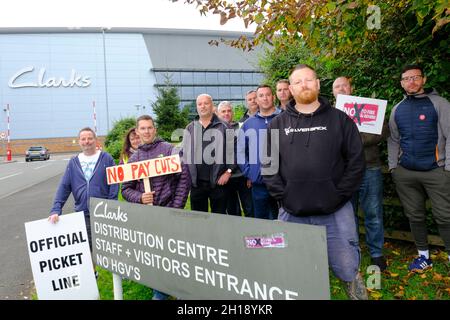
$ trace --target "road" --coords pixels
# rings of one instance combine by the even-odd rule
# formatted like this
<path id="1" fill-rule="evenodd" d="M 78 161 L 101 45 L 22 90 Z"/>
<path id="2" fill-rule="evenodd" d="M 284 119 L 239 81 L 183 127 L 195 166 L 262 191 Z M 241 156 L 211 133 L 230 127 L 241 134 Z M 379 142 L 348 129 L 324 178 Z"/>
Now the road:
<path id="1" fill-rule="evenodd" d="M 32 273 L 27 249 L 24 222 L 47 218 L 51 207 L 58 184 L 71 155 L 52 155 L 50 160 L 44 161 L 25 162 L 23 158 L 15 158 L 16 162 L 0 164 L 0 272 L 0 300 L 11 299 L 31 299 L 30 294 L 34 287 Z M 73 199 L 70 197 L 63 211 L 65 213 L 73 212 Z"/>

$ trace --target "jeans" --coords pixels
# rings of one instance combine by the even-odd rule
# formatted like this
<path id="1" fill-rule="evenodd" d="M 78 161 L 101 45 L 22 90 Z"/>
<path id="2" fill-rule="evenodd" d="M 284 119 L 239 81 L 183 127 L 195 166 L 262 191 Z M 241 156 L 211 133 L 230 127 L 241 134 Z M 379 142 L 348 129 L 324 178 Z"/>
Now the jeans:
<path id="1" fill-rule="evenodd" d="M 169 297 L 170 296 L 162 292 L 158 291 L 154 289 L 152 289 L 153 291 L 153 296 L 152 300 L 168 300 Z"/>
<path id="2" fill-rule="evenodd" d="M 324 226 L 326 227 L 327 244 L 327 248 L 329 265 L 336 276 L 343 281 L 348 282 L 353 281 L 358 273 L 360 262 L 360 249 L 358 243 L 358 236 L 355 223 L 353 207 L 351 203 L 347 202 L 342 208 L 332 214 L 312 216 L 294 216 L 286 212 L 284 208 L 280 208 L 279 219 L 281 221 Z"/>
<path id="3" fill-rule="evenodd" d="M 265 185 L 263 184 L 252 184 L 252 196 L 254 212 L 254 217 L 256 218 L 274 220 L 278 219 L 278 206 L 276 200 L 272 197 L 270 195 Z"/>
<path id="4" fill-rule="evenodd" d="M 383 256 L 384 235 L 383 216 L 383 177 L 380 167 L 366 169 L 359 191 L 353 196 L 352 202 L 355 212 L 357 232 L 358 230 L 358 201 L 361 206 L 364 213 L 364 221 L 366 233 L 365 238 L 371 257 L 374 258 Z"/>

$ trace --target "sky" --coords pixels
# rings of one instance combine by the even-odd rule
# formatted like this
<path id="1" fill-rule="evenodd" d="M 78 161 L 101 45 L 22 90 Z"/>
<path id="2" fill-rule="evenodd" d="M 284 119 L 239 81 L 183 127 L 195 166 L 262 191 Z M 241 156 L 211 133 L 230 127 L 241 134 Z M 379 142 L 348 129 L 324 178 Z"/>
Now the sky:
<path id="1" fill-rule="evenodd" d="M 244 23 L 236 18 L 229 21 L 223 26 L 219 25 L 220 16 L 211 14 L 202 17 L 194 5 L 184 4 L 184 0 L 173 3 L 169 0 L 37 0 L 2 0 L 0 4 L 0 28 L 11 27 L 123 27 L 158 28 L 203 29 L 231 31 L 244 31 L 251 32 L 251 29 L 245 29 Z"/>

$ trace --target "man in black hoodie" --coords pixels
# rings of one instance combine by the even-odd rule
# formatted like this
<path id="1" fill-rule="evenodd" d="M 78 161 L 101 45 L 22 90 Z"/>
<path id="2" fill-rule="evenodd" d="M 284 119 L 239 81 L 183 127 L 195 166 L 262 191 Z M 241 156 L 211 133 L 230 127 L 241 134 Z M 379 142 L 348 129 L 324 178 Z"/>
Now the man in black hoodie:
<path id="1" fill-rule="evenodd" d="M 362 141 L 355 123 L 345 113 L 332 107 L 327 100 L 319 96 L 320 83 L 314 70 L 306 65 L 297 65 L 289 76 L 290 84 L 289 88 L 294 98 L 288 105 L 287 109 L 269 124 L 268 141 L 268 150 L 276 150 L 278 154 L 271 154 L 272 161 L 280 163 L 278 170 L 265 165 L 262 172 L 264 180 L 271 195 L 278 200 L 280 207 L 278 219 L 283 221 L 326 226 L 329 264 L 336 276 L 345 282 L 348 296 L 352 299 L 368 299 L 367 292 L 362 277 L 359 272 L 360 254 L 353 209 L 350 201 L 352 196 L 359 188 L 364 172 L 365 166 Z M 279 141 L 271 141 L 272 130 L 279 130 Z"/>

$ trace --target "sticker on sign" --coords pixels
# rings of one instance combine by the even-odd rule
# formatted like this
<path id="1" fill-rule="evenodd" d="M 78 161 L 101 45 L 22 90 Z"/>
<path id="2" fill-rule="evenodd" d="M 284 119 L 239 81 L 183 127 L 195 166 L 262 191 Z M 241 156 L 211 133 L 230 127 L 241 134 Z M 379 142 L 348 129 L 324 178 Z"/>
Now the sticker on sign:
<path id="1" fill-rule="evenodd" d="M 246 248 L 252 249 L 261 248 L 286 248 L 287 246 L 287 242 L 283 233 L 279 234 L 276 234 L 268 236 L 248 236 L 244 237 L 245 243 Z"/>
<path id="2" fill-rule="evenodd" d="M 0 132 L 0 140 L 3 140 L 7 138 L 7 133 L 5 132 Z"/>

